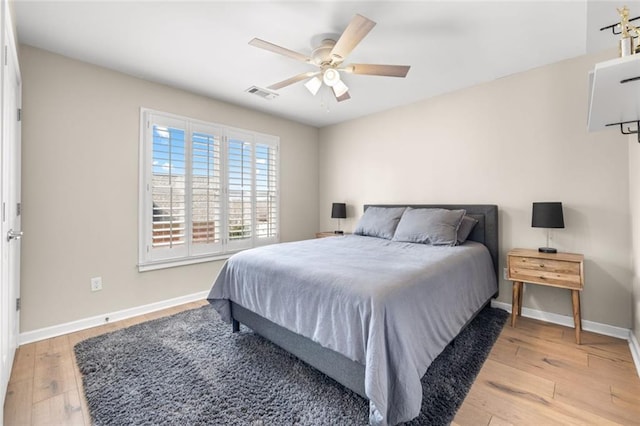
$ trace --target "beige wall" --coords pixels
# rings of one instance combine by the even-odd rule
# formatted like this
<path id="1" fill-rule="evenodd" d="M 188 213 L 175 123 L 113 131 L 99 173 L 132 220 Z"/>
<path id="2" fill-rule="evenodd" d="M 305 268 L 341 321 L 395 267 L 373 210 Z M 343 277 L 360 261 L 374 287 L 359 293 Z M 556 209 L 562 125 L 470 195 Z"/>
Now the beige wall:
<path id="1" fill-rule="evenodd" d="M 555 232 L 553 245 L 563 250 L 586 254 L 586 286 L 582 297 L 584 319 L 624 327 L 633 327 L 631 297 L 635 288 L 635 313 L 640 312 L 640 223 L 633 220 L 633 245 L 629 230 L 632 212 L 640 211 L 640 191 L 636 184 L 640 144 L 630 145 L 615 130 L 586 134 L 587 96 L 587 72 L 596 62 L 610 58 L 611 53 L 581 57 L 321 130 L 317 129 L 113 72 L 26 46 L 20 48 L 23 82 L 23 214 L 22 332 L 207 290 L 221 265 L 221 261 L 143 273 L 137 273 L 137 201 L 139 112 L 141 106 L 281 136 L 282 241 L 310 238 L 316 230 L 336 227 L 329 215 L 331 201 L 346 201 L 350 210 L 344 229 L 353 229 L 365 202 L 409 202 L 494 203 L 500 206 L 502 268 L 506 251 L 513 247 L 538 247 L 545 243 L 545 231 L 530 228 L 531 201 L 563 201 L 567 228 Z M 536 309 L 570 315 L 570 300 L 565 291 L 528 286 L 524 305 Z M 89 292 L 89 278 L 103 276 L 104 291 Z M 501 301 L 510 302 L 510 284 L 501 280 Z M 636 336 L 640 338 L 640 317 L 635 315 Z M 634 247 L 633 266 L 629 253 Z"/>
<path id="2" fill-rule="evenodd" d="M 343 201 L 349 205 L 345 230 L 353 229 L 365 203 L 491 203 L 500 206 L 501 267 L 505 266 L 505 252 L 514 247 L 538 247 L 546 244 L 545 230 L 531 228 L 531 203 L 535 201 L 563 201 L 566 228 L 555 232 L 554 246 L 563 251 L 584 253 L 586 282 L 582 298 L 584 319 L 627 328 L 631 327 L 631 283 L 628 140 L 613 129 L 593 134 L 586 131 L 587 103 L 587 74 L 596 62 L 611 58 L 615 52 L 576 58 L 385 112 L 320 130 L 320 223 L 322 229 L 334 229 L 329 214 L 331 202 Z M 570 295 L 566 290 L 528 286 L 525 293 L 524 306 L 565 315 L 571 315 Z M 511 302 L 510 284 L 501 279 L 499 301 Z"/>
<path id="3" fill-rule="evenodd" d="M 633 277 L 632 281 L 633 289 L 633 301 L 632 305 L 633 321 L 632 326 L 636 339 L 640 342 L 640 145 L 636 135 L 629 136 L 629 179 L 632 243 L 632 263 Z"/>
<path id="4" fill-rule="evenodd" d="M 311 238 L 318 225 L 318 129 L 142 80 L 26 46 L 21 46 L 21 64 L 23 80 L 23 206 L 22 297 L 21 332 L 27 331 L 208 290 L 223 262 L 214 262 L 141 273 L 137 272 L 139 108 L 145 107 L 280 136 L 281 152 L 281 241 Z M 90 290 L 90 277 L 102 276 L 104 289 L 93 294 Z"/>

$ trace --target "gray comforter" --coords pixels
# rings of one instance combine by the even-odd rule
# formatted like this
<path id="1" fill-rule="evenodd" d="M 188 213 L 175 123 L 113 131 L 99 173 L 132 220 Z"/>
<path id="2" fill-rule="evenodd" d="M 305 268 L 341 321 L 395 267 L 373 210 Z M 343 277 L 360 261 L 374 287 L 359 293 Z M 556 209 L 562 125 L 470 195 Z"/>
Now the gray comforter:
<path id="1" fill-rule="evenodd" d="M 370 401 L 370 423 L 377 425 L 394 424 L 417 417 L 421 406 L 422 390 L 420 380 L 431 363 L 476 312 L 498 289 L 489 251 L 482 244 L 470 242 L 454 247 L 440 247 L 409 243 L 401 243 L 372 237 L 344 236 L 271 245 L 241 252 L 231 257 L 225 264 L 214 283 L 208 298 L 224 320 L 231 321 L 229 299 L 296 333 L 300 334 L 365 365 L 365 391 Z"/>

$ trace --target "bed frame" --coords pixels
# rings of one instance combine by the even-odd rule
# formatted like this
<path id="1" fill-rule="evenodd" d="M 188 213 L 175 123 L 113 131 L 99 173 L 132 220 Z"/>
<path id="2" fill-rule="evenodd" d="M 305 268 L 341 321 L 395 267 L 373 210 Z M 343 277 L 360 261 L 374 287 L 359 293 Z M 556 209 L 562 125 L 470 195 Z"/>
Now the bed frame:
<path id="1" fill-rule="evenodd" d="M 238 332 L 241 323 L 333 379 L 367 400 L 364 387 L 365 366 L 346 357 L 338 352 L 328 349 L 309 339 L 286 329 L 232 301 L 231 310 L 233 331 Z M 461 209 L 465 209 L 468 215 L 479 220 L 468 239 L 482 243 L 488 248 L 493 261 L 494 269 L 499 283 L 499 266 L 498 209 L 496 205 L 484 205 L 466 204 L 452 205 L 448 204 L 442 205 L 427 204 L 411 205 L 404 204 L 384 205 L 364 205 L 364 211 L 369 207 L 399 207 Z"/>

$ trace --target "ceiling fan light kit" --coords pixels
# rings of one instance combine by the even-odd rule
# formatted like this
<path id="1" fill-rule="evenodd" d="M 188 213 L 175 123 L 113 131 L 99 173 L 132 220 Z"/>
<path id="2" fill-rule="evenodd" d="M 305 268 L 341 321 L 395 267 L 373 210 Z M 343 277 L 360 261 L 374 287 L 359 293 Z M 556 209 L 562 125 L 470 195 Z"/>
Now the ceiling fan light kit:
<path id="1" fill-rule="evenodd" d="M 311 57 L 305 55 L 257 38 L 252 39 L 248 44 L 319 67 L 320 71 L 303 73 L 271 85 L 268 89 L 277 90 L 311 77 L 304 85 L 314 97 L 320 89 L 323 83 L 332 89 L 336 99 L 339 102 L 350 99 L 349 89 L 341 79 L 340 72 L 344 71 L 353 74 L 399 77 L 405 78 L 411 66 L 389 65 L 359 64 L 342 65 L 344 60 L 371 30 L 377 24 L 362 15 L 356 14 L 336 42 L 329 38 L 323 39 L 318 47 L 313 49 Z M 318 78 L 318 74 L 322 74 L 322 79 Z"/>
<path id="2" fill-rule="evenodd" d="M 327 86 L 332 87 L 340 81 L 340 76 L 338 71 L 332 68 L 329 68 L 324 71 L 323 76 L 323 81 Z"/>
<path id="3" fill-rule="evenodd" d="M 339 80 L 331 86 L 332 89 L 337 99 L 338 98 L 339 98 L 349 91 L 348 87 L 345 84 L 345 83 L 340 80 Z"/>
<path id="4" fill-rule="evenodd" d="M 305 84 L 305 86 L 314 97 L 318 92 L 322 85 L 322 80 L 321 80 L 316 76 L 308 80 Z"/>

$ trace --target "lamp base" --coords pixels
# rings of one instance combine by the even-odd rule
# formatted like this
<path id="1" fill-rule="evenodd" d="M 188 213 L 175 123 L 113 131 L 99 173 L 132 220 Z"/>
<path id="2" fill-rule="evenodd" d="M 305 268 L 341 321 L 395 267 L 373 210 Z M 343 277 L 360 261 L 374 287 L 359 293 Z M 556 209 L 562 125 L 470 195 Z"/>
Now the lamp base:
<path id="1" fill-rule="evenodd" d="M 334 231 L 334 234 L 339 234 L 341 235 L 345 233 L 343 232 L 345 231 L 338 230 Z"/>
<path id="2" fill-rule="evenodd" d="M 541 247 L 537 250 L 540 252 L 545 253 L 557 253 L 557 249 L 549 247 Z"/>

